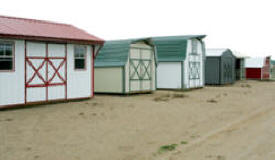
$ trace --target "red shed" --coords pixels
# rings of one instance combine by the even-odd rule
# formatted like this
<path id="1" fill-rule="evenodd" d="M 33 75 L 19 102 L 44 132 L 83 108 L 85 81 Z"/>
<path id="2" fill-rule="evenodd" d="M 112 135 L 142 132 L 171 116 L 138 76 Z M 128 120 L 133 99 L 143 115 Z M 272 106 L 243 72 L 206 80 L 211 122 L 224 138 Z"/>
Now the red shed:
<path id="1" fill-rule="evenodd" d="M 39 20 L 0 16 L 0 104 L 0 108 L 9 107 L 16 105 L 20 105 L 54 101 L 61 101 L 75 99 L 91 98 L 94 94 L 94 57 L 104 42 L 104 40 L 71 25 L 52 22 Z"/>
<path id="2" fill-rule="evenodd" d="M 270 77 L 270 61 L 271 57 L 269 55 L 268 57 L 254 58 L 252 58 L 246 59 L 245 65 L 246 69 L 246 78 L 249 79 L 260 79 L 258 80 L 269 79 Z"/>

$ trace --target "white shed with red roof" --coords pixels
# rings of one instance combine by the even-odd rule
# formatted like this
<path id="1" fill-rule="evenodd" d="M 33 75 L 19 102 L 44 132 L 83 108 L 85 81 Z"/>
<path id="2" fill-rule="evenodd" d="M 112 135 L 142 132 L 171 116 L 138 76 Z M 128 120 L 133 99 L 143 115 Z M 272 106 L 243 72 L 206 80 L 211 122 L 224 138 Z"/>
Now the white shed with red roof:
<path id="1" fill-rule="evenodd" d="M 46 21 L 29 19 L 0 16 L 0 108 L 10 107 L 16 105 L 21 105 L 54 101 L 61 101 L 75 99 L 91 98 L 94 94 L 94 57 L 105 41 L 71 25 Z"/>

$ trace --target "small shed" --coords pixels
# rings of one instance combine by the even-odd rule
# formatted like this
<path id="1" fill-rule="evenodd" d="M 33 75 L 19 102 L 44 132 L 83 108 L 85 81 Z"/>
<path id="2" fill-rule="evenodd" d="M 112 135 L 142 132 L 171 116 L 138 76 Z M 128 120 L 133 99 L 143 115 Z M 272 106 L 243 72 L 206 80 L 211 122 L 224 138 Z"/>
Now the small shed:
<path id="1" fill-rule="evenodd" d="M 204 87 L 205 82 L 204 81 L 204 73 L 205 51 L 205 47 L 203 39 L 205 38 L 205 35 L 191 35 L 187 36 L 176 36 L 160 37 L 156 37 L 152 38 L 155 45 L 157 49 L 158 61 L 159 63 L 157 69 L 157 88 L 162 89 L 187 89 Z"/>
<path id="2" fill-rule="evenodd" d="M 235 82 L 235 75 L 236 71 L 235 68 L 236 57 L 235 57 L 230 49 L 207 49 L 206 51 L 206 55 L 205 78 L 206 84 L 211 85 L 218 85 L 231 84 Z"/>
<path id="3" fill-rule="evenodd" d="M 271 57 L 269 56 L 265 57 L 250 58 L 246 59 L 245 63 L 246 71 L 246 78 L 248 79 L 252 79 L 265 80 L 270 79 L 270 73 L 271 67 L 270 63 Z"/>
<path id="4" fill-rule="evenodd" d="M 95 93 L 108 93 L 127 94 L 136 93 L 151 92 L 156 90 L 156 84 L 155 86 L 156 76 L 156 66 L 157 62 L 155 54 L 155 48 L 152 43 L 150 38 L 146 38 L 142 39 L 133 39 L 123 40 L 107 41 L 102 48 L 99 53 L 95 61 Z"/>
<path id="5" fill-rule="evenodd" d="M 103 40 L 71 25 L 57 23 L 39 20 L 0 16 L 0 103 L 0 108 L 9 107 L 16 105 L 21 105 L 46 102 L 90 98 L 94 96 L 93 87 L 93 63 L 94 55 L 103 44 Z"/>
<path id="6" fill-rule="evenodd" d="M 248 58 L 242 54 L 241 53 L 236 51 L 232 51 L 234 55 L 236 58 L 235 68 L 236 72 L 236 80 L 245 80 L 246 78 L 245 60 L 245 58 Z"/>

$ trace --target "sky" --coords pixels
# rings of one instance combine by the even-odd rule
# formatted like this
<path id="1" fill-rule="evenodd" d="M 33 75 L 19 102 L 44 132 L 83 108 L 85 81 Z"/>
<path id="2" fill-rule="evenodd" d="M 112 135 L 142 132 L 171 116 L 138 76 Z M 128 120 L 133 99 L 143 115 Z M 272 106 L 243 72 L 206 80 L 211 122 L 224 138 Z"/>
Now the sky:
<path id="1" fill-rule="evenodd" d="M 107 40 L 159 36 L 202 34 L 207 35 L 205 42 L 207 48 L 229 48 L 251 57 L 258 57 L 270 55 L 275 59 L 275 20 L 275 4 L 274 0 L 73 0 L 75 1 L 67 0 L 10 0 L 6 1 L 1 1 L 0 11 L 0 15 L 47 20 L 64 23 L 71 24 L 85 30 L 91 34 Z"/>

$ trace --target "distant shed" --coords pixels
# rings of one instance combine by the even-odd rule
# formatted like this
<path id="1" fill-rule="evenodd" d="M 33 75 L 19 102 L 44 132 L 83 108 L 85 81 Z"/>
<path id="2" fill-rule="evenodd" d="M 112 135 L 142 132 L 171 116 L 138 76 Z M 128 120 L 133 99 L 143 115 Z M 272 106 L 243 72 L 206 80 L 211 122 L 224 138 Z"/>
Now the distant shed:
<path id="1" fill-rule="evenodd" d="M 236 72 L 235 76 L 236 74 L 236 80 L 245 80 L 246 78 L 245 60 L 247 57 L 243 55 L 239 52 L 233 51 L 234 56 L 236 57 L 236 61 L 235 66 Z"/>
<path id="2" fill-rule="evenodd" d="M 204 73 L 205 51 L 205 46 L 203 40 L 205 37 L 205 35 L 191 35 L 187 36 L 176 36 L 160 37 L 156 37 L 152 38 L 155 45 L 156 45 L 159 64 L 157 70 L 157 88 L 162 89 L 184 89 L 197 88 L 204 87 Z"/>
<path id="3" fill-rule="evenodd" d="M 246 78 L 249 79 L 253 79 L 264 80 L 270 79 L 270 73 L 271 67 L 270 62 L 271 58 L 269 55 L 268 57 L 264 57 L 252 58 L 246 59 L 245 63 L 246 71 Z"/>
<path id="4" fill-rule="evenodd" d="M 150 38 L 146 38 L 142 39 L 133 39 L 125 40 L 107 41 L 102 48 L 96 58 L 95 63 L 95 93 L 111 93 L 126 94 L 146 92 L 151 92 L 157 89 L 155 84 L 156 78 L 156 66 L 157 62 L 155 54 L 155 48 Z"/>
<path id="5" fill-rule="evenodd" d="M 236 72 L 235 67 L 236 57 L 235 57 L 230 49 L 207 49 L 206 52 L 206 59 L 205 74 L 205 78 L 206 84 L 212 85 L 216 85 L 231 84 L 235 82 L 235 74 Z"/>

